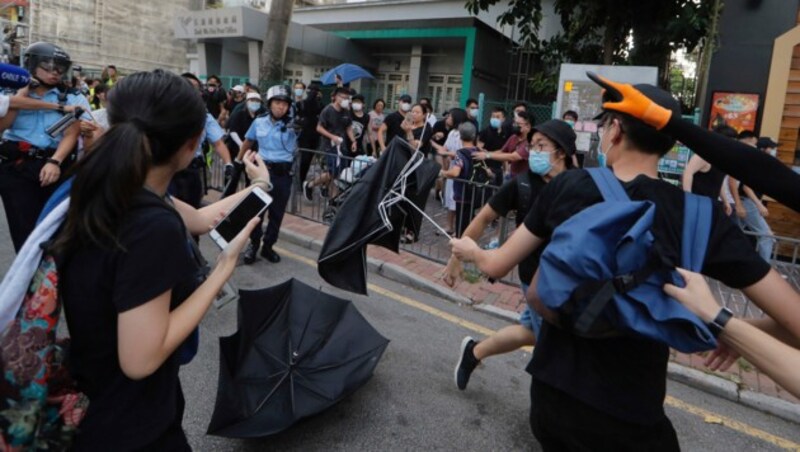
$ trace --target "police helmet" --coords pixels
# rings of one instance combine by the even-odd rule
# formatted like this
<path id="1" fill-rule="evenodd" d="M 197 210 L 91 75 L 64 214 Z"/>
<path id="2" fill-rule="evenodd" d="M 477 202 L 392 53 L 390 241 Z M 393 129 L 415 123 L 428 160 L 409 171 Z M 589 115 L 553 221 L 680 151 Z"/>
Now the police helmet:
<path id="1" fill-rule="evenodd" d="M 23 67 L 27 70 L 34 76 L 37 68 L 41 66 L 45 69 L 51 71 L 55 70 L 63 75 L 67 74 L 72 64 L 69 54 L 60 47 L 54 44 L 45 42 L 38 42 L 31 45 L 26 48 L 23 56 Z"/>
<path id="2" fill-rule="evenodd" d="M 290 95 L 290 91 L 288 86 L 284 85 L 276 85 L 269 88 L 266 94 L 267 105 L 271 104 L 271 100 L 279 100 L 284 101 L 290 104 L 292 103 L 292 98 Z"/>

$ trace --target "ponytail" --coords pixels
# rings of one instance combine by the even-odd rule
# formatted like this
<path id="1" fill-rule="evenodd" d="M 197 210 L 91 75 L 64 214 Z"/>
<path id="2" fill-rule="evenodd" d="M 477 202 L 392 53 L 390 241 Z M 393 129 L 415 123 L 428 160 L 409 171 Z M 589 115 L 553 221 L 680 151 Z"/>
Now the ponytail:
<path id="1" fill-rule="evenodd" d="M 70 207 L 61 232 L 51 248 L 56 254 L 66 253 L 88 245 L 109 249 L 122 249 L 117 237 L 118 229 L 131 205 L 134 197 L 143 186 L 152 162 L 152 155 L 148 138 L 139 126 L 130 121 L 114 125 L 100 137 L 89 154 L 78 163 L 70 195 Z"/>

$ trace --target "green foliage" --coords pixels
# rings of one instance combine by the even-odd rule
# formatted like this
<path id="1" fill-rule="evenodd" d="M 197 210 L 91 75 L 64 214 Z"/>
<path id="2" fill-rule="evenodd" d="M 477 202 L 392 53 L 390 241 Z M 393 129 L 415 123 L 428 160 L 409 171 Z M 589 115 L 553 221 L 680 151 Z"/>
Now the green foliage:
<path id="1" fill-rule="evenodd" d="M 548 39 L 539 39 L 538 34 L 543 17 L 541 0 L 511 0 L 508 9 L 497 18 L 500 25 L 515 25 L 519 27 L 521 45 L 535 54 L 539 63 L 531 76 L 532 89 L 541 95 L 555 94 L 560 63 L 652 65 L 660 69 L 662 87 L 668 87 L 671 79 L 668 69 L 670 54 L 678 49 L 694 50 L 706 36 L 711 19 L 713 4 L 712 0 L 555 0 L 554 9 L 560 20 L 563 31 Z M 473 14 L 486 10 L 501 0 L 466 0 L 466 9 Z"/>

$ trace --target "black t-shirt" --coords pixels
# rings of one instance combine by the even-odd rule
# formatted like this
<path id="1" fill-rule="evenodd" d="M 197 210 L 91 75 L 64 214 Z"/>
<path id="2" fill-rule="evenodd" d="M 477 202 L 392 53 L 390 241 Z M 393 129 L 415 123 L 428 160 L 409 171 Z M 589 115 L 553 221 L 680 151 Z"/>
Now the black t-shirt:
<path id="1" fill-rule="evenodd" d="M 479 135 L 479 138 L 486 150 L 492 152 L 501 150 L 508 139 L 509 135 L 505 134 L 505 130 L 502 126 L 498 131 L 498 129 L 490 126 L 481 131 Z M 490 159 L 486 159 L 487 166 L 497 175 L 501 175 L 503 166 L 502 162 Z"/>
<path id="2" fill-rule="evenodd" d="M 561 390 L 597 409 L 628 422 L 650 425 L 664 419 L 663 404 L 666 388 L 666 370 L 669 353 L 668 347 L 661 343 L 637 337 L 618 337 L 606 339 L 581 338 L 545 321 L 532 360 L 527 369 L 535 379 Z M 741 231 L 715 203 L 710 237 L 702 273 L 736 289 L 746 287 L 762 279 L 770 270 L 770 266 L 759 257 Z M 566 171 L 553 179 L 541 192 L 534 206 L 523 223 L 536 236 L 549 241 L 554 229 L 578 211 L 602 201 L 601 194 L 586 170 Z M 676 265 L 680 263 L 684 202 L 684 191 L 668 183 L 641 175 L 623 186 L 632 200 L 650 200 L 657 206 L 652 231 L 654 235 L 656 251 L 670 263 Z"/>
<path id="3" fill-rule="evenodd" d="M 83 248 L 69 256 L 60 267 L 60 288 L 71 338 L 70 357 L 70 371 L 90 400 L 87 416 L 82 421 L 77 444 L 98 450 L 124 450 L 144 448 L 160 439 L 171 425 L 180 424 L 183 413 L 183 401 L 178 378 L 178 356 L 175 352 L 151 375 L 136 382 L 124 376 L 119 364 L 117 331 L 118 315 L 142 305 L 172 288 L 171 309 L 175 308 L 193 292 L 197 285 L 198 267 L 191 254 L 184 225 L 177 213 L 155 194 L 142 190 L 119 234 L 120 243 L 126 251 L 111 251 L 98 248 Z"/>
<path id="4" fill-rule="evenodd" d="M 231 114 L 227 124 L 230 134 L 236 132 L 241 140 L 245 140 L 245 135 L 256 118 L 267 111 L 263 107 L 252 116 L 249 113 L 248 108 L 243 108 L 235 111 Z M 235 157 L 238 152 L 239 147 L 229 134 L 225 141 L 226 145 L 233 155 Z"/>
<path id="5" fill-rule="evenodd" d="M 427 156 L 431 150 L 431 139 L 433 132 L 430 126 L 423 125 L 412 130 L 412 135 L 416 141 L 421 139 L 420 151 Z"/>
<path id="6" fill-rule="evenodd" d="M 436 143 L 443 146 L 446 141 L 449 131 L 446 124 L 446 119 L 443 119 L 436 121 L 433 127 L 432 132 L 434 136 L 441 131 L 441 138 L 437 139 L 431 139 Z"/>
<path id="7" fill-rule="evenodd" d="M 384 123 L 386 126 L 386 139 L 385 144 L 388 145 L 392 140 L 396 136 L 405 137 L 405 132 L 402 128 L 402 123 L 405 119 L 404 115 L 397 111 L 396 111 L 386 116 Z"/>
<path id="8" fill-rule="evenodd" d="M 490 198 L 488 202 L 492 209 L 500 215 L 505 216 L 512 210 L 516 210 L 516 226 L 522 224 L 524 219 L 546 184 L 545 180 L 540 176 L 529 171 L 519 175 L 503 184 L 494 196 Z M 543 249 L 541 247 L 536 251 L 525 258 L 518 266 L 520 281 L 529 285 L 538 266 L 539 258 Z"/>
<path id="9" fill-rule="evenodd" d="M 370 119 L 367 113 L 363 113 L 361 117 L 359 117 L 351 110 L 351 118 L 354 136 L 357 142 L 357 154 L 363 154 L 363 142 L 369 131 L 369 123 Z"/>
<path id="10" fill-rule="evenodd" d="M 710 170 L 706 172 L 699 171 L 694 174 L 692 183 L 691 192 L 700 195 L 709 197 L 715 200 L 719 198 L 725 176 L 725 174 L 717 168 L 712 165 Z"/>
<path id="11" fill-rule="evenodd" d="M 221 104 L 227 102 L 227 97 L 224 89 L 218 88 L 213 92 L 205 91 L 205 97 L 207 109 L 210 114 L 216 119 L 218 118 L 221 112 Z"/>
<path id="12" fill-rule="evenodd" d="M 332 104 L 328 104 L 322 111 L 319 118 L 319 124 L 331 134 L 345 138 L 345 144 L 348 142 L 347 129 L 350 126 L 352 121 L 348 110 L 337 110 Z M 336 149 L 331 143 L 331 140 L 324 138 L 326 145 L 326 149 Z M 346 145 L 342 150 L 343 154 L 349 152 Z"/>

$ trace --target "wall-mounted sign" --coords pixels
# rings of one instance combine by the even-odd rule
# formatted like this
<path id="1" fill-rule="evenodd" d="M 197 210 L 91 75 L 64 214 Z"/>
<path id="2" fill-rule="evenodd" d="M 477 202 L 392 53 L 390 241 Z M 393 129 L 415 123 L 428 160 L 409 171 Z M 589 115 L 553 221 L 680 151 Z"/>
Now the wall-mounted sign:
<path id="1" fill-rule="evenodd" d="M 176 38 L 182 39 L 219 38 L 244 36 L 244 29 L 243 8 L 222 8 L 188 12 L 176 17 L 174 29 Z"/>
<path id="2" fill-rule="evenodd" d="M 729 126 L 740 132 L 744 130 L 755 131 L 756 127 L 757 113 L 760 101 L 759 94 L 723 92 L 714 92 L 712 98 L 709 125 L 710 130 L 720 126 Z"/>

